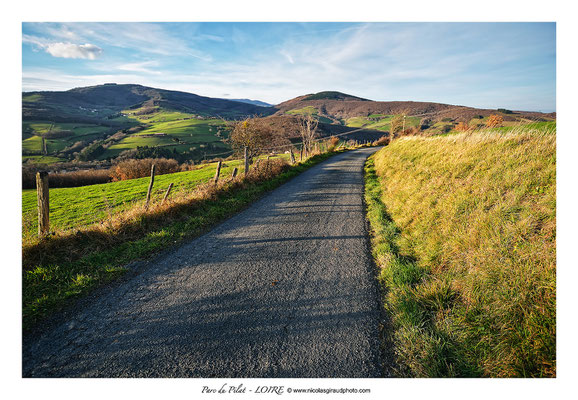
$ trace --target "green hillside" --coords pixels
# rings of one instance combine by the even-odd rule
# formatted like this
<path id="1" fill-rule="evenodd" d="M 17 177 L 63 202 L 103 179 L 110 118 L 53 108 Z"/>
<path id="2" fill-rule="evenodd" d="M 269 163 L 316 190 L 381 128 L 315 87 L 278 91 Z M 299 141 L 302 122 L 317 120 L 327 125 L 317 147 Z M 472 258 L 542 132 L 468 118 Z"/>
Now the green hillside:
<path id="1" fill-rule="evenodd" d="M 222 99 L 209 98 L 188 93 L 150 88 L 139 85 L 125 85 L 108 84 L 74 89 L 64 92 L 39 92 L 23 93 L 23 114 L 22 133 L 23 161 L 37 162 L 64 161 L 76 159 L 85 160 L 100 160 L 117 157 L 123 151 L 140 147 L 159 147 L 192 160 L 198 160 L 231 150 L 222 140 L 228 135 L 222 119 L 236 119 L 252 115 L 268 115 L 274 112 L 273 108 Z M 152 135 L 160 132 L 167 135 Z"/>

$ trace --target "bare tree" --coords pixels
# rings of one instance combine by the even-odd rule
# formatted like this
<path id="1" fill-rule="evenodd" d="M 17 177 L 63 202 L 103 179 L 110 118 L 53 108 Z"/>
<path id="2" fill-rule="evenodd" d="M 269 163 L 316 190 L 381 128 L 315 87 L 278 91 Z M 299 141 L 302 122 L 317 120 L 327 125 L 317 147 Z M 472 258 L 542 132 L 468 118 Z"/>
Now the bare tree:
<path id="1" fill-rule="evenodd" d="M 407 110 L 403 110 L 398 114 L 394 115 L 391 121 L 390 122 L 391 130 L 391 134 L 392 138 L 396 137 L 399 130 L 403 134 L 405 130 L 406 124 L 406 119 L 408 112 Z"/>
<path id="2" fill-rule="evenodd" d="M 400 115 L 395 115 L 390 122 L 391 130 L 391 134 L 392 138 L 396 136 L 398 131 L 402 130 L 403 126 L 403 119 L 404 121 L 403 115 L 399 114 Z"/>
<path id="3" fill-rule="evenodd" d="M 233 147 L 239 150 L 243 150 L 246 149 L 249 159 L 250 159 L 264 152 L 267 147 L 271 145 L 273 136 L 273 131 L 270 125 L 259 118 L 256 117 L 252 118 L 248 118 L 235 124 L 228 140 L 233 144 Z"/>
<path id="4" fill-rule="evenodd" d="M 310 154 L 312 149 L 312 145 L 317 135 L 318 120 L 314 118 L 311 114 L 299 117 L 299 132 L 301 136 L 303 148 L 306 154 Z"/>

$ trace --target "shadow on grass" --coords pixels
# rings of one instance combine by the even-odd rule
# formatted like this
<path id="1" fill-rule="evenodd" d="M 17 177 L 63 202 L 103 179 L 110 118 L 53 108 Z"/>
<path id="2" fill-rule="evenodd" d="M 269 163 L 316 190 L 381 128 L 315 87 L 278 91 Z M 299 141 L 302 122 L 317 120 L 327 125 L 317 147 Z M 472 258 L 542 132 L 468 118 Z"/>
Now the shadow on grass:
<path id="1" fill-rule="evenodd" d="M 396 356 L 395 365 L 397 375 L 403 377 L 469 377 L 480 376 L 481 372 L 474 366 L 467 362 L 456 335 L 450 335 L 436 325 L 436 318 L 439 313 L 445 313 L 452 307 L 458 296 L 452 287 L 451 282 L 438 280 L 425 269 L 414 256 L 402 253 L 397 243 L 402 233 L 400 229 L 393 220 L 382 200 L 381 182 L 376 172 L 373 156 L 368 159 L 365 168 L 365 198 L 367 209 L 367 217 L 370 222 L 372 253 L 380 270 L 379 280 L 384 292 L 383 306 L 393 322 L 393 331 L 387 339 L 392 342 Z"/>

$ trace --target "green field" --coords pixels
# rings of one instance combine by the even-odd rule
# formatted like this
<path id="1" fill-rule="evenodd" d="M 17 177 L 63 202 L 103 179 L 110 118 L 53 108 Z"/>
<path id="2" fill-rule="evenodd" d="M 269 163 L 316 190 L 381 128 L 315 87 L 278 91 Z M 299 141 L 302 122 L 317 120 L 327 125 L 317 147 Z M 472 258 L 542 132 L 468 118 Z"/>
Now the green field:
<path id="1" fill-rule="evenodd" d="M 61 158 L 50 156 L 40 156 L 34 155 L 36 156 L 23 156 L 22 158 L 23 162 L 27 162 L 25 161 L 30 160 L 35 164 L 50 164 L 67 161 L 66 160 Z"/>
<path id="2" fill-rule="evenodd" d="M 221 153 L 230 150 L 230 146 L 222 142 L 227 137 L 228 132 L 223 121 L 218 119 L 193 119 L 189 116 L 182 120 L 184 114 L 178 113 L 167 113 L 161 112 L 140 121 L 143 122 L 147 121 L 149 128 L 131 135 L 110 146 L 99 158 L 115 157 L 123 151 L 141 146 L 158 147 L 167 147 L 178 152 L 185 152 L 195 150 L 201 150 L 208 154 Z M 154 136 L 158 133 L 165 134 L 164 136 Z"/>
<path id="3" fill-rule="evenodd" d="M 307 106 L 300 109 L 293 109 L 286 112 L 286 114 L 295 115 L 312 115 L 322 123 L 326 123 L 330 124 L 335 122 L 334 121 L 326 117 L 322 116 L 320 116 L 318 111 L 315 107 L 311 106 Z"/>
<path id="4" fill-rule="evenodd" d="M 415 377 L 556 377 L 556 123 L 549 122 L 530 125 L 426 137 L 408 137 L 397 139 L 369 159 L 366 169 L 366 199 L 372 230 L 373 254 L 381 271 L 379 279 L 385 289 L 384 305 L 392 319 L 391 339 L 396 357 L 397 375 Z"/>
<path id="5" fill-rule="evenodd" d="M 177 111 L 155 108 L 154 112 L 143 115 L 136 115 L 142 109 L 132 110 L 126 110 L 110 121 L 118 124 L 118 128 L 82 123 L 54 123 L 46 121 L 25 121 L 22 126 L 23 132 L 23 152 L 25 156 L 42 155 L 42 137 L 52 131 L 66 131 L 69 135 L 62 137 L 46 139 L 47 155 L 52 156 L 56 163 L 59 152 L 79 141 L 89 143 L 95 140 L 104 140 L 104 134 L 111 134 L 122 129 L 126 129 L 139 125 L 145 127 L 142 131 L 131 133 L 119 140 L 104 142 L 106 150 L 98 156 L 99 160 L 116 157 L 123 151 L 140 147 L 166 147 L 181 154 L 197 150 L 195 159 L 203 158 L 203 155 L 209 156 L 226 152 L 230 150 L 230 146 L 222 141 L 228 137 L 229 130 L 224 121 L 220 119 L 203 119 L 197 118 L 193 115 Z M 45 158 L 43 163 L 49 163 L 50 158 Z M 166 135 L 153 136 L 155 133 L 162 133 Z M 30 156 L 26 158 L 36 160 Z"/>
<path id="6" fill-rule="evenodd" d="M 66 131 L 70 133 L 68 136 L 63 137 L 46 139 L 48 155 L 52 155 L 79 141 L 85 141 L 89 142 L 101 137 L 103 133 L 112 131 L 110 127 L 83 123 L 54 123 L 43 121 L 25 121 L 22 125 L 23 132 L 26 137 L 22 142 L 23 151 L 29 153 L 42 153 L 42 140 L 41 136 L 47 134 L 51 131 Z"/>
<path id="7" fill-rule="evenodd" d="M 345 125 L 350 127 L 372 129 L 376 130 L 389 131 L 392 129 L 390 123 L 394 115 L 377 114 L 373 114 L 366 117 L 355 117 L 349 118 L 345 121 Z M 420 122 L 420 117 L 406 117 L 406 128 L 412 127 L 419 126 Z"/>
<path id="8" fill-rule="evenodd" d="M 135 203 L 144 201 L 150 180 L 149 177 L 73 188 L 55 188 L 50 190 L 50 222 L 52 229 L 61 230 L 73 229 L 100 222 L 109 216 L 134 206 Z M 161 199 L 169 184 L 173 183 L 172 195 L 175 195 L 182 191 L 186 191 L 191 189 L 201 182 L 209 181 L 214 175 L 217 163 L 209 163 L 200 167 L 196 170 L 156 176 L 152 196 L 153 200 Z M 33 188 L 29 190 L 22 190 L 23 233 L 24 237 L 30 237 L 35 235 L 37 231 L 37 215 L 36 192 Z M 241 161 L 225 161 L 221 171 L 223 177 L 230 175 L 234 167 L 240 167 Z"/>

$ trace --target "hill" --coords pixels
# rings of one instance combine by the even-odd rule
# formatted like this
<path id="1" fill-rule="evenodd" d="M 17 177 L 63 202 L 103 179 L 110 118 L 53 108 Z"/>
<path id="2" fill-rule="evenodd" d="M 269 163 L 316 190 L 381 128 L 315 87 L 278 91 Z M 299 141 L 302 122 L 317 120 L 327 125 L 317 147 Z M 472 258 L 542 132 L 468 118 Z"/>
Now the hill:
<path id="1" fill-rule="evenodd" d="M 303 95 L 271 107 L 260 101 L 247 99 L 231 100 L 205 97 L 190 93 L 153 88 L 134 84 L 106 84 L 55 92 L 23 92 L 22 97 L 22 137 L 23 161 L 35 164 L 51 164 L 67 161 L 84 161 L 109 160 L 119 157 L 163 157 L 197 161 L 222 155 L 232 150 L 226 140 L 229 130 L 225 120 L 234 120 L 256 115 L 265 118 L 273 127 L 278 135 L 297 140 L 299 130 L 294 127 L 298 115 L 313 115 L 318 121 L 321 136 L 336 135 L 362 142 L 374 140 L 389 133 L 395 115 L 406 115 L 403 127 L 422 130 L 427 135 L 447 133 L 455 129 L 460 122 L 474 128 L 483 126 L 491 114 L 498 114 L 503 117 L 505 126 L 555 119 L 555 113 L 547 114 L 520 111 L 480 109 L 429 102 L 395 101 L 375 101 L 336 91 L 326 91 Z"/>
<path id="2" fill-rule="evenodd" d="M 390 131 L 389 123 L 393 115 L 406 115 L 411 118 L 408 122 L 408 126 L 419 126 L 424 130 L 431 130 L 431 133 L 441 133 L 450 129 L 456 124 L 461 122 L 473 125 L 483 124 L 488 117 L 493 114 L 498 114 L 502 116 L 506 124 L 524 122 L 546 121 L 555 119 L 555 113 L 546 114 L 537 112 L 513 111 L 502 109 L 480 109 L 471 107 L 429 102 L 399 101 L 373 101 L 338 92 L 321 92 L 294 98 L 276 105 L 277 115 L 298 114 L 311 114 L 317 116 L 321 122 L 334 123 L 354 127 L 362 127 L 375 130 Z"/>
<path id="3" fill-rule="evenodd" d="M 50 120 L 56 122 L 78 121 L 85 122 L 98 122 L 107 125 L 115 125 L 111 121 L 115 115 L 123 110 L 157 106 L 166 109 L 210 117 L 222 116 L 235 118 L 250 115 L 270 115 L 272 111 L 268 108 L 242 102 L 216 98 L 205 97 L 190 93 L 152 88 L 134 84 L 105 84 L 96 86 L 77 88 L 66 91 L 48 92 L 26 92 L 22 93 L 23 115 L 23 120 Z"/>
<path id="4" fill-rule="evenodd" d="M 273 105 L 259 100 L 245 99 L 230 99 L 228 100 L 233 101 L 245 103 L 259 106 L 264 107 L 273 107 Z"/>
<path id="5" fill-rule="evenodd" d="M 22 117 L 23 161 L 35 163 L 51 163 L 76 160 L 85 161 L 111 159 L 124 154 L 134 156 L 161 156 L 195 161 L 228 151 L 231 147 L 224 142 L 228 132 L 222 119 L 237 119 L 252 115 L 271 115 L 275 109 L 236 101 L 205 97 L 190 93 L 152 88 L 140 85 L 126 84 L 106 84 L 57 92 L 26 92 L 22 94 Z"/>

